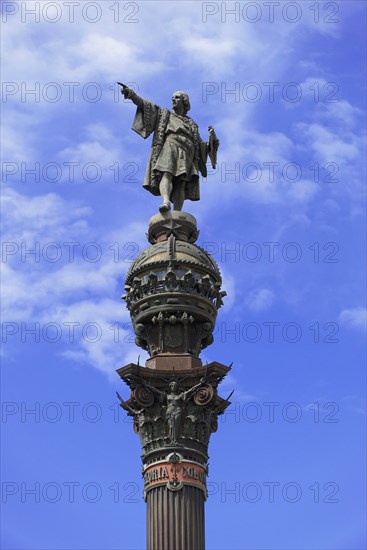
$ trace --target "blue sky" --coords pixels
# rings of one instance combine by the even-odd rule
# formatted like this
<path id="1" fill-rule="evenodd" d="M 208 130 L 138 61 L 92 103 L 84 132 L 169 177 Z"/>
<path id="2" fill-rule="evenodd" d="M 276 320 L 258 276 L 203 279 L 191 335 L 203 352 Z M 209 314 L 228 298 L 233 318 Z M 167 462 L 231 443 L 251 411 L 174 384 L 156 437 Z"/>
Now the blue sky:
<path id="1" fill-rule="evenodd" d="M 203 353 L 203 360 L 234 364 L 222 387 L 222 396 L 235 389 L 231 405 L 210 442 L 209 498 L 206 505 L 207 549 L 355 550 L 365 548 L 365 213 L 365 3 L 361 1 L 317 2 L 105 2 L 2 2 L 3 101 L 2 202 L 3 233 L 2 260 L 2 548 L 9 550 L 141 549 L 145 547 L 145 505 L 143 501 L 139 441 L 116 402 L 115 391 L 128 395 L 114 370 L 145 355 L 135 346 L 127 310 L 120 300 L 129 263 L 148 245 L 145 236 L 148 220 L 157 210 L 160 200 L 141 189 L 150 143 L 130 130 L 135 108 L 118 94 L 116 80 L 128 83 L 144 97 L 169 108 L 173 90 L 189 92 L 193 116 L 204 139 L 212 123 L 220 140 L 218 167 L 201 185 L 202 201 L 185 203 L 184 209 L 197 217 L 201 244 L 219 263 L 228 295 L 218 317 L 214 344 Z"/>

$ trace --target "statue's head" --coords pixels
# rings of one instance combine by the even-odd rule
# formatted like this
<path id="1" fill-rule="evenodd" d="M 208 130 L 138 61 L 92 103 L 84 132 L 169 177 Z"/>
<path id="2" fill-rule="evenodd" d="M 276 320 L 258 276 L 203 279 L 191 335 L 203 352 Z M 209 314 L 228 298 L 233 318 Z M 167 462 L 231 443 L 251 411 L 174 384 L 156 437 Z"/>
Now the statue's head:
<path id="1" fill-rule="evenodd" d="M 182 105 L 183 111 L 185 115 L 191 108 L 189 97 L 188 94 L 182 91 L 177 91 L 173 93 L 172 98 L 172 106 L 174 110 L 179 110 L 179 106 Z"/>
<path id="2" fill-rule="evenodd" d="M 177 393 L 178 391 L 178 383 L 176 381 L 172 381 L 169 385 L 170 390 L 174 393 Z"/>

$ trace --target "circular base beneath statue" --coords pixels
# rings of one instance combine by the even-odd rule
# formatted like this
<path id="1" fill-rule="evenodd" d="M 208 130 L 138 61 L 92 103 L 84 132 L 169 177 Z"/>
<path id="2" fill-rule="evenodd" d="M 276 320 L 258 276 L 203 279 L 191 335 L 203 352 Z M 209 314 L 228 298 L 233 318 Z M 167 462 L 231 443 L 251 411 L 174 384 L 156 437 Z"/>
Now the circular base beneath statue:
<path id="1" fill-rule="evenodd" d="M 195 243 L 199 234 L 195 217 L 187 213 L 180 211 L 169 211 L 165 213 L 159 213 L 151 217 L 149 221 L 149 226 L 147 236 L 149 243 L 154 244 L 165 241 L 172 235 L 178 240 L 191 243 Z"/>

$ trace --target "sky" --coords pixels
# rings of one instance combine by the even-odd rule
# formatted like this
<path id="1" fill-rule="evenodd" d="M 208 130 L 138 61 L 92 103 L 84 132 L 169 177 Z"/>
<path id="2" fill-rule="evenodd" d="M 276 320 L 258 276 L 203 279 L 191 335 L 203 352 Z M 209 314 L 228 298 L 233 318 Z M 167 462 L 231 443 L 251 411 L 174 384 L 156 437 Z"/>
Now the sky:
<path id="1" fill-rule="evenodd" d="M 139 442 L 126 415 L 118 406 L 115 391 L 129 396 L 115 369 L 148 356 L 135 345 L 128 312 L 121 298 L 128 267 L 148 243 L 145 236 L 149 218 L 157 212 L 160 200 L 141 188 L 151 143 L 130 130 L 136 107 L 120 95 L 116 81 L 125 82 L 142 96 L 166 108 L 175 89 L 188 92 L 191 103 L 190 115 L 199 125 L 203 140 L 212 124 L 220 140 L 217 168 L 201 181 L 201 201 L 186 202 L 183 209 L 196 217 L 200 231 L 198 243 L 218 262 L 227 296 L 218 316 L 214 344 L 202 353 L 203 362 L 234 363 L 220 390 L 224 398 L 234 389 L 229 408 L 211 438 L 206 519 L 206 550 L 356 550 L 365 548 L 365 332 L 366 328 L 365 263 L 365 45 L 366 3 L 358 0 L 278 2 L 123 1 L 75 2 L 2 2 L 2 412 L 2 549 L 7 550 L 140 550 L 145 548 L 145 516 Z"/>

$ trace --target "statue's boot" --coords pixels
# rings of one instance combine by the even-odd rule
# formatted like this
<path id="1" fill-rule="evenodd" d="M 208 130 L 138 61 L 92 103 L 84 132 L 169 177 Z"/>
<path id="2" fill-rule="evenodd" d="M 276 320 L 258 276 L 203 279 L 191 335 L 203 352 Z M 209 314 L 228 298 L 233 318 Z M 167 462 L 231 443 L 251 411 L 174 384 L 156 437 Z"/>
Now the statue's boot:
<path id="1" fill-rule="evenodd" d="M 165 212 L 170 210 L 171 208 L 170 203 L 163 203 L 163 204 L 159 206 L 159 211 L 161 212 Z"/>

